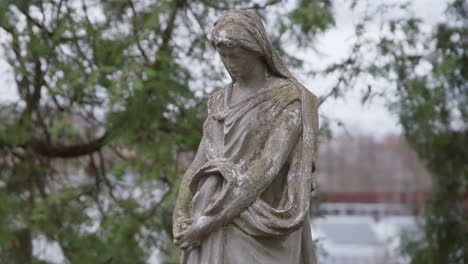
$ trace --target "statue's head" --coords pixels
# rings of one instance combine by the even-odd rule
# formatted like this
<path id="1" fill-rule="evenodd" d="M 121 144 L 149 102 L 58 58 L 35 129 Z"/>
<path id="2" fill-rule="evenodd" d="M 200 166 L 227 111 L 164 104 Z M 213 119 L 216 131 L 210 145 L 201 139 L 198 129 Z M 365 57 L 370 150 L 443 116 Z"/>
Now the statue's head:
<path id="1" fill-rule="evenodd" d="M 229 10 L 215 22 L 214 27 L 212 31 L 211 38 L 212 43 L 219 53 L 226 68 L 234 79 L 239 75 L 248 74 L 252 67 L 259 63 L 266 64 L 265 54 L 262 47 L 261 43 L 259 43 L 259 36 L 264 33 L 263 25 L 259 16 L 253 12 L 247 11 Z"/>
<path id="2" fill-rule="evenodd" d="M 257 53 L 260 55 L 264 55 L 264 51 L 262 47 L 262 39 L 266 38 L 266 33 L 260 16 L 251 11 L 239 10 L 229 10 L 222 15 L 214 24 L 211 34 L 211 38 L 212 44 L 216 47 L 223 45 L 230 47 L 239 46 L 250 51 Z"/>
<path id="3" fill-rule="evenodd" d="M 253 11 L 239 10 L 228 10 L 216 21 L 211 33 L 211 42 L 216 47 L 222 58 L 229 72 L 230 71 L 226 55 L 235 55 L 239 56 L 238 60 L 244 63 L 233 63 L 231 68 L 236 69 L 239 67 L 243 70 L 248 70 L 250 65 L 261 62 L 266 64 L 269 74 L 285 78 L 293 78 L 293 77 L 277 53 L 272 46 L 267 36 L 261 17 Z"/>

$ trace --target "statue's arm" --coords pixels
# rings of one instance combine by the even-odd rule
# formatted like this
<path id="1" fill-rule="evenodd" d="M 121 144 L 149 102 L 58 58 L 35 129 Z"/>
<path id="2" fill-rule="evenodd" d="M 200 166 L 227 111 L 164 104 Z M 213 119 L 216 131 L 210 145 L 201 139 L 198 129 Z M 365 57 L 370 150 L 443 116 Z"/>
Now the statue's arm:
<path id="1" fill-rule="evenodd" d="M 218 226 L 228 224 L 239 214 L 252 204 L 271 183 L 289 157 L 301 134 L 302 130 L 302 123 L 301 106 L 300 101 L 295 101 L 287 106 L 280 115 L 275 126 L 269 135 L 261 155 L 248 169 L 245 174 L 241 176 L 238 186 L 234 191 L 233 199 L 215 216 L 213 225 Z"/>
<path id="2" fill-rule="evenodd" d="M 176 200 L 174 209 L 173 214 L 173 231 L 174 235 L 181 232 L 190 223 L 184 223 L 184 221 L 188 221 L 190 218 L 190 209 L 191 195 L 189 185 L 189 177 L 191 177 L 195 171 L 201 167 L 207 160 L 205 149 L 205 137 L 203 136 L 200 143 L 196 154 L 192 162 L 185 173 L 181 181 L 178 196 Z"/>
<path id="3" fill-rule="evenodd" d="M 190 189 L 190 177 L 192 177 L 196 170 L 197 170 L 207 162 L 206 147 L 205 127 L 208 123 L 209 118 L 207 118 L 203 127 L 203 136 L 200 143 L 196 154 L 191 164 L 188 168 L 182 179 L 179 189 L 178 197 L 177 197 L 173 213 L 173 232 L 174 236 L 181 233 L 187 226 L 191 224 L 192 220 L 190 214 L 190 204 L 192 197 Z M 216 90 L 209 96 L 207 104 L 208 116 L 210 115 L 219 104 L 219 96 L 225 90 L 219 89 L 221 90 Z"/>

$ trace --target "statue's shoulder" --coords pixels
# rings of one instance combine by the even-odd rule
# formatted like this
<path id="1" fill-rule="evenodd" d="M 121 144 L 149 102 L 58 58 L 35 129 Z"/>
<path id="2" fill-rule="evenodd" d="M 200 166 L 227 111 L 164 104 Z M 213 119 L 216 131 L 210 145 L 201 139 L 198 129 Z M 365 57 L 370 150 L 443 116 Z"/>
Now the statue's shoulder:
<path id="1" fill-rule="evenodd" d="M 319 100 L 317 96 L 310 90 L 300 83 L 296 81 L 292 81 L 290 80 L 291 85 L 290 83 L 289 89 L 290 88 L 292 94 L 301 98 L 301 100 L 307 99 L 310 102 L 314 105 L 318 106 Z"/>
<path id="2" fill-rule="evenodd" d="M 311 102 L 314 106 L 318 107 L 319 102 L 319 98 L 311 91 L 305 87 L 303 87 L 304 93 L 303 93 L 304 95 L 302 96 L 306 96 Z"/>
<path id="3" fill-rule="evenodd" d="M 211 92 L 209 96 L 208 95 L 208 100 L 207 104 L 208 112 L 209 113 L 213 112 L 214 110 L 219 108 L 222 104 L 224 96 L 224 94 L 227 88 L 227 86 L 223 86 L 225 87 L 218 88 Z"/>
<path id="4" fill-rule="evenodd" d="M 273 99 L 281 104 L 285 106 L 289 104 L 294 101 L 302 99 L 301 98 L 301 93 L 296 84 L 291 80 L 287 79 L 283 79 L 277 87 L 277 88 L 273 90 Z"/>

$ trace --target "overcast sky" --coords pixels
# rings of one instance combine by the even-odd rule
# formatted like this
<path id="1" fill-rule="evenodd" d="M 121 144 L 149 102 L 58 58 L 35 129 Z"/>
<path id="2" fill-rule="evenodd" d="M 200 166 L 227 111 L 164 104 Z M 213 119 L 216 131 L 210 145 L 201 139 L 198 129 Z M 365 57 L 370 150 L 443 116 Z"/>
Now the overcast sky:
<path id="1" fill-rule="evenodd" d="M 345 97 L 340 99 L 332 99 L 328 100 L 321 106 L 320 113 L 330 118 L 335 121 L 339 121 L 343 123 L 345 128 L 336 126 L 337 122 L 332 123 L 333 132 L 337 133 L 344 132 L 344 129 L 352 135 L 363 134 L 370 134 L 377 137 L 381 137 L 388 133 L 400 133 L 397 117 L 388 111 L 383 100 L 374 100 L 370 104 L 362 106 L 360 102 L 361 97 L 358 91 L 347 93 Z M 336 27 L 321 35 L 317 39 L 316 46 L 323 54 L 319 57 L 312 52 L 307 52 L 302 56 L 307 56 L 308 64 L 316 68 L 320 67 L 344 57 L 348 54 L 351 45 L 354 26 L 358 20 L 356 13 L 348 9 L 349 1 L 343 0 L 335 1 Z M 412 0 L 412 6 L 414 13 L 420 17 L 428 25 L 436 23 L 441 19 L 446 4 L 448 0 Z M 17 100 L 16 88 L 14 84 L 10 68 L 2 58 L 0 53 L 0 101 L 12 101 Z M 322 95 L 327 93 L 332 80 L 326 80 L 319 78 L 310 78 L 306 76 L 298 76 L 299 79 L 317 95 Z M 377 32 L 369 32 L 369 34 L 377 34 L 379 29 L 377 25 L 374 29 Z M 382 0 L 377 0 L 373 3 L 384 2 L 390 2 Z M 4 32 L 0 31 L 0 40 L 3 36 Z M 398 0 L 392 2 L 400 2 Z"/>
<path id="2" fill-rule="evenodd" d="M 362 106 L 360 102 L 361 99 L 360 92 L 356 91 L 347 94 L 343 99 L 329 99 L 320 107 L 320 113 L 335 120 L 341 121 L 345 126 L 346 131 L 352 135 L 363 134 L 370 134 L 379 138 L 388 133 L 400 133 L 401 130 L 396 116 L 388 111 L 386 107 L 383 99 L 375 99 L 368 105 Z M 326 64 L 344 57 L 349 53 L 350 46 L 353 42 L 352 38 L 354 27 L 357 21 L 356 14 L 348 8 L 349 4 L 345 4 L 350 1 L 340 0 L 336 2 L 343 4 L 335 5 L 336 19 L 336 27 L 318 38 L 317 47 L 325 54 L 319 58 L 315 57 L 315 61 L 311 61 L 313 65 Z M 411 0 L 412 11 L 423 20 L 424 24 L 429 26 L 441 21 L 447 0 Z M 325 80 L 315 78 L 306 81 L 306 85 L 318 95 L 326 94 L 330 84 Z M 332 127 L 334 132 L 345 132 L 343 128 L 337 127 L 335 122 Z M 377 34 L 380 26 L 376 25 L 372 30 L 369 34 Z M 386 2 L 404 2 L 402 1 L 377 0 L 373 3 Z M 302 81 L 305 81 L 303 76 Z"/>

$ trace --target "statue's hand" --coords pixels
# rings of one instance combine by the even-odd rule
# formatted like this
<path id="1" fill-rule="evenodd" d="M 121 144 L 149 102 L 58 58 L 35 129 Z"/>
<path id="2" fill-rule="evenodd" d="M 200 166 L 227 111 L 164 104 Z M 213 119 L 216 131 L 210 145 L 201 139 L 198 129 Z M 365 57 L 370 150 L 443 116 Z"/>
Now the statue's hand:
<path id="1" fill-rule="evenodd" d="M 174 237 L 178 234 L 179 234 L 188 228 L 193 222 L 193 218 L 192 218 L 186 217 L 188 218 L 183 218 L 177 219 L 174 223 L 173 233 Z"/>
<path id="2" fill-rule="evenodd" d="M 203 237 L 207 235 L 215 228 L 214 223 L 215 225 L 215 218 L 212 216 L 202 216 L 196 220 L 193 224 L 180 233 L 174 236 L 174 243 L 178 246 L 183 250 L 190 250 L 199 246 L 200 241 Z"/>

